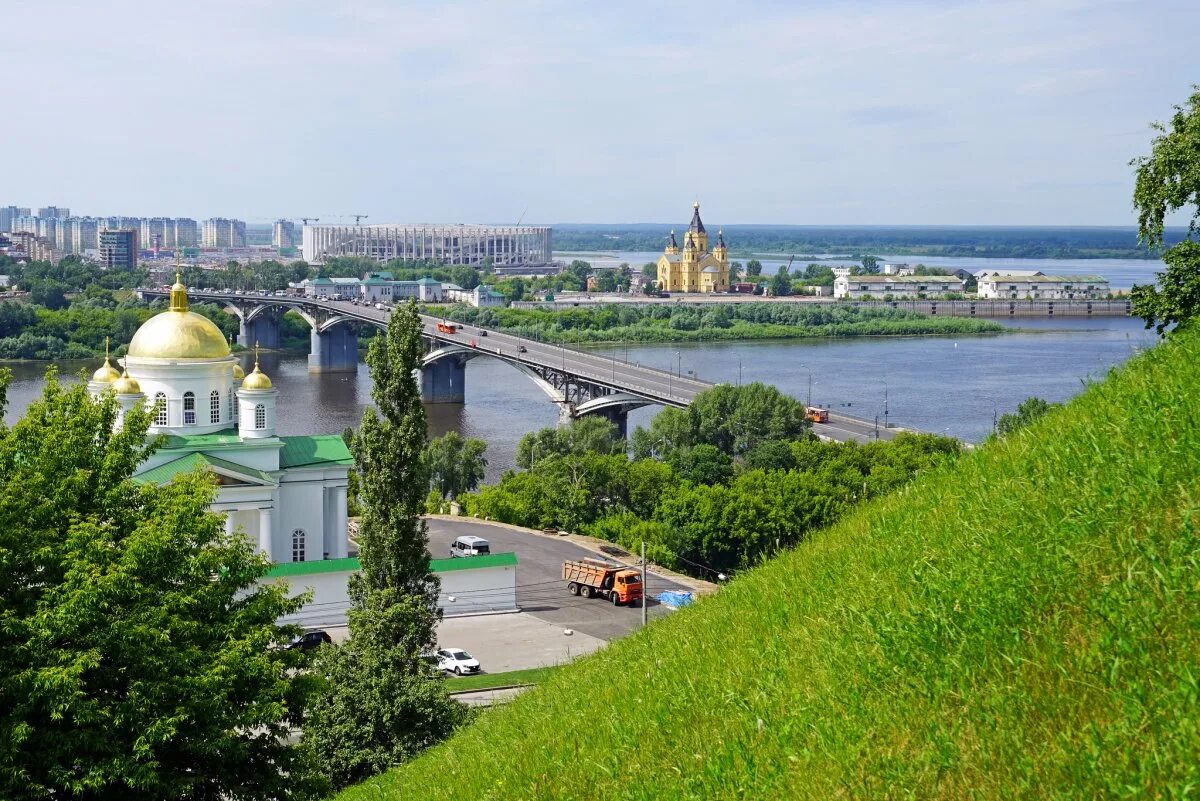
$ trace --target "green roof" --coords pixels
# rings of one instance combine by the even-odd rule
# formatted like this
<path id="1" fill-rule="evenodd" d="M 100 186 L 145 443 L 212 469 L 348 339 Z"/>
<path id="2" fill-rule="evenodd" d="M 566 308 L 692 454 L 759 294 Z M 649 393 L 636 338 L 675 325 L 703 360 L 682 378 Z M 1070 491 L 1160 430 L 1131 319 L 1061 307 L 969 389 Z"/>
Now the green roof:
<path id="1" fill-rule="evenodd" d="M 439 285 L 442 283 L 431 277 L 427 276 L 416 281 L 417 284 L 426 285 Z"/>
<path id="2" fill-rule="evenodd" d="M 284 443 L 280 455 L 280 468 L 285 469 L 322 464 L 353 465 L 353 457 L 341 436 L 337 435 L 318 435 L 314 436 L 291 436 L 278 438 Z"/>
<path id="3" fill-rule="evenodd" d="M 199 449 L 213 446 L 243 444 L 241 439 L 236 429 L 227 429 L 205 434 L 183 435 L 166 435 L 164 449 L 190 448 Z"/>
<path id="4" fill-rule="evenodd" d="M 359 559 L 355 557 L 331 559 L 296 562 L 276 563 L 266 574 L 266 578 L 276 578 L 337 572 L 356 571 L 360 569 Z M 462 570 L 516 566 L 518 561 L 515 553 L 508 552 L 461 558 L 430 559 L 431 572 L 442 573 Z"/>
<path id="5" fill-rule="evenodd" d="M 1097 275 L 1077 275 L 1073 276 L 1061 275 L 1010 275 L 999 273 L 990 273 L 980 278 L 984 280 L 998 282 L 1027 283 L 1066 283 L 1070 284 L 1087 283 L 1108 283 L 1107 279 Z"/>
<path id="6" fill-rule="evenodd" d="M 360 283 L 365 286 L 390 285 L 395 282 L 390 279 L 384 279 L 376 276 L 372 276 L 365 279 Z"/>
<path id="7" fill-rule="evenodd" d="M 143 483 L 160 484 L 168 483 L 180 474 L 192 471 L 199 467 L 216 468 L 244 477 L 250 480 L 275 485 L 276 481 L 266 472 L 235 463 L 207 454 L 195 452 L 157 466 L 134 476 L 135 480 Z"/>

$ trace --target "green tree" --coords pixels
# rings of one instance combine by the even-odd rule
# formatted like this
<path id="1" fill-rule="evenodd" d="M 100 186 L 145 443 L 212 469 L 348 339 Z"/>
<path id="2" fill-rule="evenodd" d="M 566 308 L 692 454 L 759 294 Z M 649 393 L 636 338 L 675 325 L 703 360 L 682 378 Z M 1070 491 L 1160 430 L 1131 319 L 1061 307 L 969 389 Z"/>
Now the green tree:
<path id="1" fill-rule="evenodd" d="M 1187 238 L 1163 251 L 1166 270 L 1158 276 L 1157 285 L 1137 285 L 1132 290 L 1132 312 L 1145 320 L 1147 329 L 1153 326 L 1161 336 L 1171 325 L 1187 326 L 1200 312 L 1200 245 L 1195 238 L 1200 217 L 1200 86 L 1195 86 L 1185 105 L 1176 107 L 1169 127 L 1157 122 L 1152 127 L 1159 133 L 1153 140 L 1151 155 L 1133 160 L 1137 174 L 1133 202 L 1138 214 L 1139 238 L 1142 244 L 1153 250 L 1162 247 L 1166 215 L 1191 206 Z"/>
<path id="2" fill-rule="evenodd" d="M 147 439 L 148 413 L 134 409 L 118 427 L 115 398 L 91 399 L 82 383 L 64 389 L 50 370 L 42 396 L 10 430 L 0 424 L 0 596 L 0 740 L 0 796 L 9 799 L 278 799 L 310 797 L 320 790 L 301 750 L 287 744 L 289 725 L 299 719 L 311 686 L 302 653 L 280 649 L 295 632 L 275 621 L 298 610 L 303 599 L 288 598 L 284 584 L 257 584 L 271 565 L 242 534 L 226 534 L 221 517 L 208 511 L 217 485 L 211 473 L 188 473 L 161 487 L 133 482 L 132 473 L 157 447 Z M 0 414 L 7 378 L 0 374 Z"/>
<path id="3" fill-rule="evenodd" d="M 761 275 L 762 271 L 762 263 L 757 259 L 750 259 L 746 264 L 746 275 L 749 277 L 755 277 Z"/>
<path id="4" fill-rule="evenodd" d="M 1050 403 L 1038 397 L 1030 397 L 1020 403 L 1014 413 L 1007 413 L 1000 416 L 997 422 L 996 431 L 998 435 L 1003 436 L 1026 427 L 1060 405 Z"/>
<path id="5" fill-rule="evenodd" d="M 866 255 L 861 260 L 862 270 L 862 274 L 876 274 L 880 273 L 879 258 L 872 255 Z"/>
<path id="6" fill-rule="evenodd" d="M 464 493 L 475 490 L 484 477 L 486 465 L 486 442 L 480 439 L 463 437 L 459 432 L 451 431 L 429 442 L 425 449 L 424 458 L 429 475 L 430 487 L 443 499 L 448 498 L 453 499 Z"/>
<path id="7" fill-rule="evenodd" d="M 788 267 L 785 265 L 780 267 L 779 272 L 771 278 L 770 285 L 770 291 L 773 296 L 787 296 L 791 294 L 791 278 L 789 272 Z"/>
<path id="8" fill-rule="evenodd" d="M 702 443 L 694 446 L 676 449 L 669 457 L 668 464 L 681 479 L 697 484 L 713 485 L 726 483 L 733 476 L 733 463 L 731 457 L 712 444 Z"/>
<path id="9" fill-rule="evenodd" d="M 602 270 L 596 276 L 596 290 L 602 292 L 614 292 L 617 288 L 617 279 L 612 270 Z"/>
<path id="10" fill-rule="evenodd" d="M 653 262 L 648 262 L 642 265 L 641 272 L 643 276 L 657 279 L 657 264 Z"/>
<path id="11" fill-rule="evenodd" d="M 572 420 L 569 425 L 559 428 L 545 428 L 525 434 L 518 443 L 515 461 L 519 467 L 530 469 L 537 462 L 552 456 L 583 455 L 589 453 L 604 455 L 625 454 L 626 445 L 617 428 L 610 420 L 594 415 L 588 415 Z"/>
<path id="12" fill-rule="evenodd" d="M 371 340 L 366 360 L 371 372 L 375 409 L 366 409 L 353 448 L 359 481 L 361 571 L 350 579 L 349 641 L 344 645 L 319 652 L 316 668 L 327 684 L 315 700 L 304 726 L 304 742 L 335 787 L 342 787 L 401 763 L 448 735 L 465 717 L 464 707 L 447 697 L 443 686 L 433 680 L 420 655 L 434 645 L 439 582 L 430 570 L 427 529 L 421 516 L 429 480 L 423 456 L 427 426 L 415 374 L 422 360 L 421 325 L 415 305 L 411 302 L 392 312 L 386 333 Z"/>

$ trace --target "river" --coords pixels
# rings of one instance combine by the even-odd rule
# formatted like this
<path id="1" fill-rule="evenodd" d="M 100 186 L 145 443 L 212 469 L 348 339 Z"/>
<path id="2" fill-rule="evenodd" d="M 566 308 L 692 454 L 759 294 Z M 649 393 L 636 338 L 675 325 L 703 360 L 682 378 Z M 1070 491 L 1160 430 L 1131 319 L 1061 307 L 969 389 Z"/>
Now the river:
<path id="1" fill-rule="evenodd" d="M 943 337 L 908 337 L 600 346 L 594 351 L 714 381 L 771 383 L 800 400 L 808 399 L 810 380 L 812 401 L 862 417 L 898 424 L 978 442 L 991 431 L 994 415 L 1012 411 L 1023 399 L 1035 395 L 1053 402 L 1065 401 L 1155 339 L 1137 319 L 1107 318 L 1024 319 L 1008 322 L 1018 331 L 999 335 Z M 466 404 L 427 406 L 431 435 L 453 430 L 488 441 L 489 482 L 512 466 L 517 442 L 525 432 L 557 423 L 557 410 L 533 383 L 503 362 L 479 357 L 469 363 L 466 376 Z M 309 375 L 305 356 L 263 354 L 262 365 L 279 391 L 277 419 L 279 434 L 336 433 L 357 424 L 370 399 L 370 382 L 365 365 L 355 374 Z M 44 363 L 13 363 L 14 378 L 5 419 L 12 423 L 41 391 Z M 95 369 L 97 362 L 62 362 L 57 366 L 64 377 Z M 630 423 L 646 425 L 657 409 L 651 406 L 631 413 Z"/>
<path id="2" fill-rule="evenodd" d="M 1161 260 L 1115 259 L 1014 259 L 922 256 L 883 254 L 878 257 L 885 262 L 906 263 L 911 265 L 922 264 L 932 267 L 962 268 L 975 272 L 985 269 L 1033 271 L 1059 275 L 1100 275 L 1108 280 L 1112 290 L 1126 290 L 1137 284 L 1154 283 L 1155 272 L 1165 269 Z M 661 253 L 652 252 L 590 251 L 586 252 L 556 252 L 554 258 L 565 261 L 582 259 L 598 267 L 612 268 L 626 262 L 636 269 L 649 262 L 656 262 Z M 773 275 L 789 261 L 785 258 L 761 258 L 764 274 Z M 815 254 L 822 257 L 821 264 L 828 267 L 856 264 L 827 254 Z M 798 257 L 792 271 L 803 270 L 810 261 Z M 749 258 L 732 257 L 744 264 Z"/>

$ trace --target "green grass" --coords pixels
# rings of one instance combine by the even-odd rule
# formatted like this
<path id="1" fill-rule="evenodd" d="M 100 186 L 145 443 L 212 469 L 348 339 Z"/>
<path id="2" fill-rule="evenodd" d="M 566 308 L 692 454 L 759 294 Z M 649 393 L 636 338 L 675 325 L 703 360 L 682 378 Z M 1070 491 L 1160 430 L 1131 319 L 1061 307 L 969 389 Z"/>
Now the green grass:
<path id="1" fill-rule="evenodd" d="M 1191 335 L 1152 350 L 1029 428 L 978 449 L 948 470 L 926 474 L 904 490 L 871 503 L 798 548 L 735 580 L 718 594 L 557 671 L 542 686 L 493 711 L 407 766 L 344 792 L 341 800 L 442 798 L 447 793 L 474 799 L 1174 798 L 1196 797 L 1200 788 L 1200 337 Z"/>
<path id="2" fill-rule="evenodd" d="M 446 680 L 446 688 L 451 693 L 481 690 L 502 687 L 526 685 L 536 685 L 545 682 L 558 667 L 543 667 L 498 673 L 481 674 L 461 677 L 451 677 Z"/>

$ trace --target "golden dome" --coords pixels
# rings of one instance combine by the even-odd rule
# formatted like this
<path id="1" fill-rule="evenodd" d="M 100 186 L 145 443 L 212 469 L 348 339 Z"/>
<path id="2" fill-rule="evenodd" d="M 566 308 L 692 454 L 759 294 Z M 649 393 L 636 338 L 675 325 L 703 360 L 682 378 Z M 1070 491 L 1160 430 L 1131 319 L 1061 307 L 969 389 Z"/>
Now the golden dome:
<path id="1" fill-rule="evenodd" d="M 120 373 L 111 365 L 109 355 L 109 338 L 106 336 L 105 345 L 106 347 L 104 364 L 93 373 L 92 377 L 92 381 L 98 383 L 111 383 L 120 377 Z"/>
<path id="2" fill-rule="evenodd" d="M 254 370 L 243 380 L 241 389 L 250 390 L 264 390 L 271 389 L 273 385 L 269 377 L 261 371 L 256 363 Z"/>
<path id="3" fill-rule="evenodd" d="M 245 374 L 243 369 L 240 364 L 234 363 L 232 373 L 234 381 L 240 381 L 245 378 Z"/>
<path id="4" fill-rule="evenodd" d="M 177 273 L 177 279 L 170 292 L 169 309 L 147 320 L 136 332 L 129 345 L 128 355 L 137 358 L 186 359 L 208 359 L 224 357 L 230 355 L 230 348 L 224 336 L 216 324 L 199 314 L 188 311 L 186 289 L 180 281 Z"/>
<path id="5" fill-rule="evenodd" d="M 129 376 L 127 368 L 113 384 L 113 389 L 117 395 L 132 395 L 141 394 L 140 385 L 136 380 Z"/>

